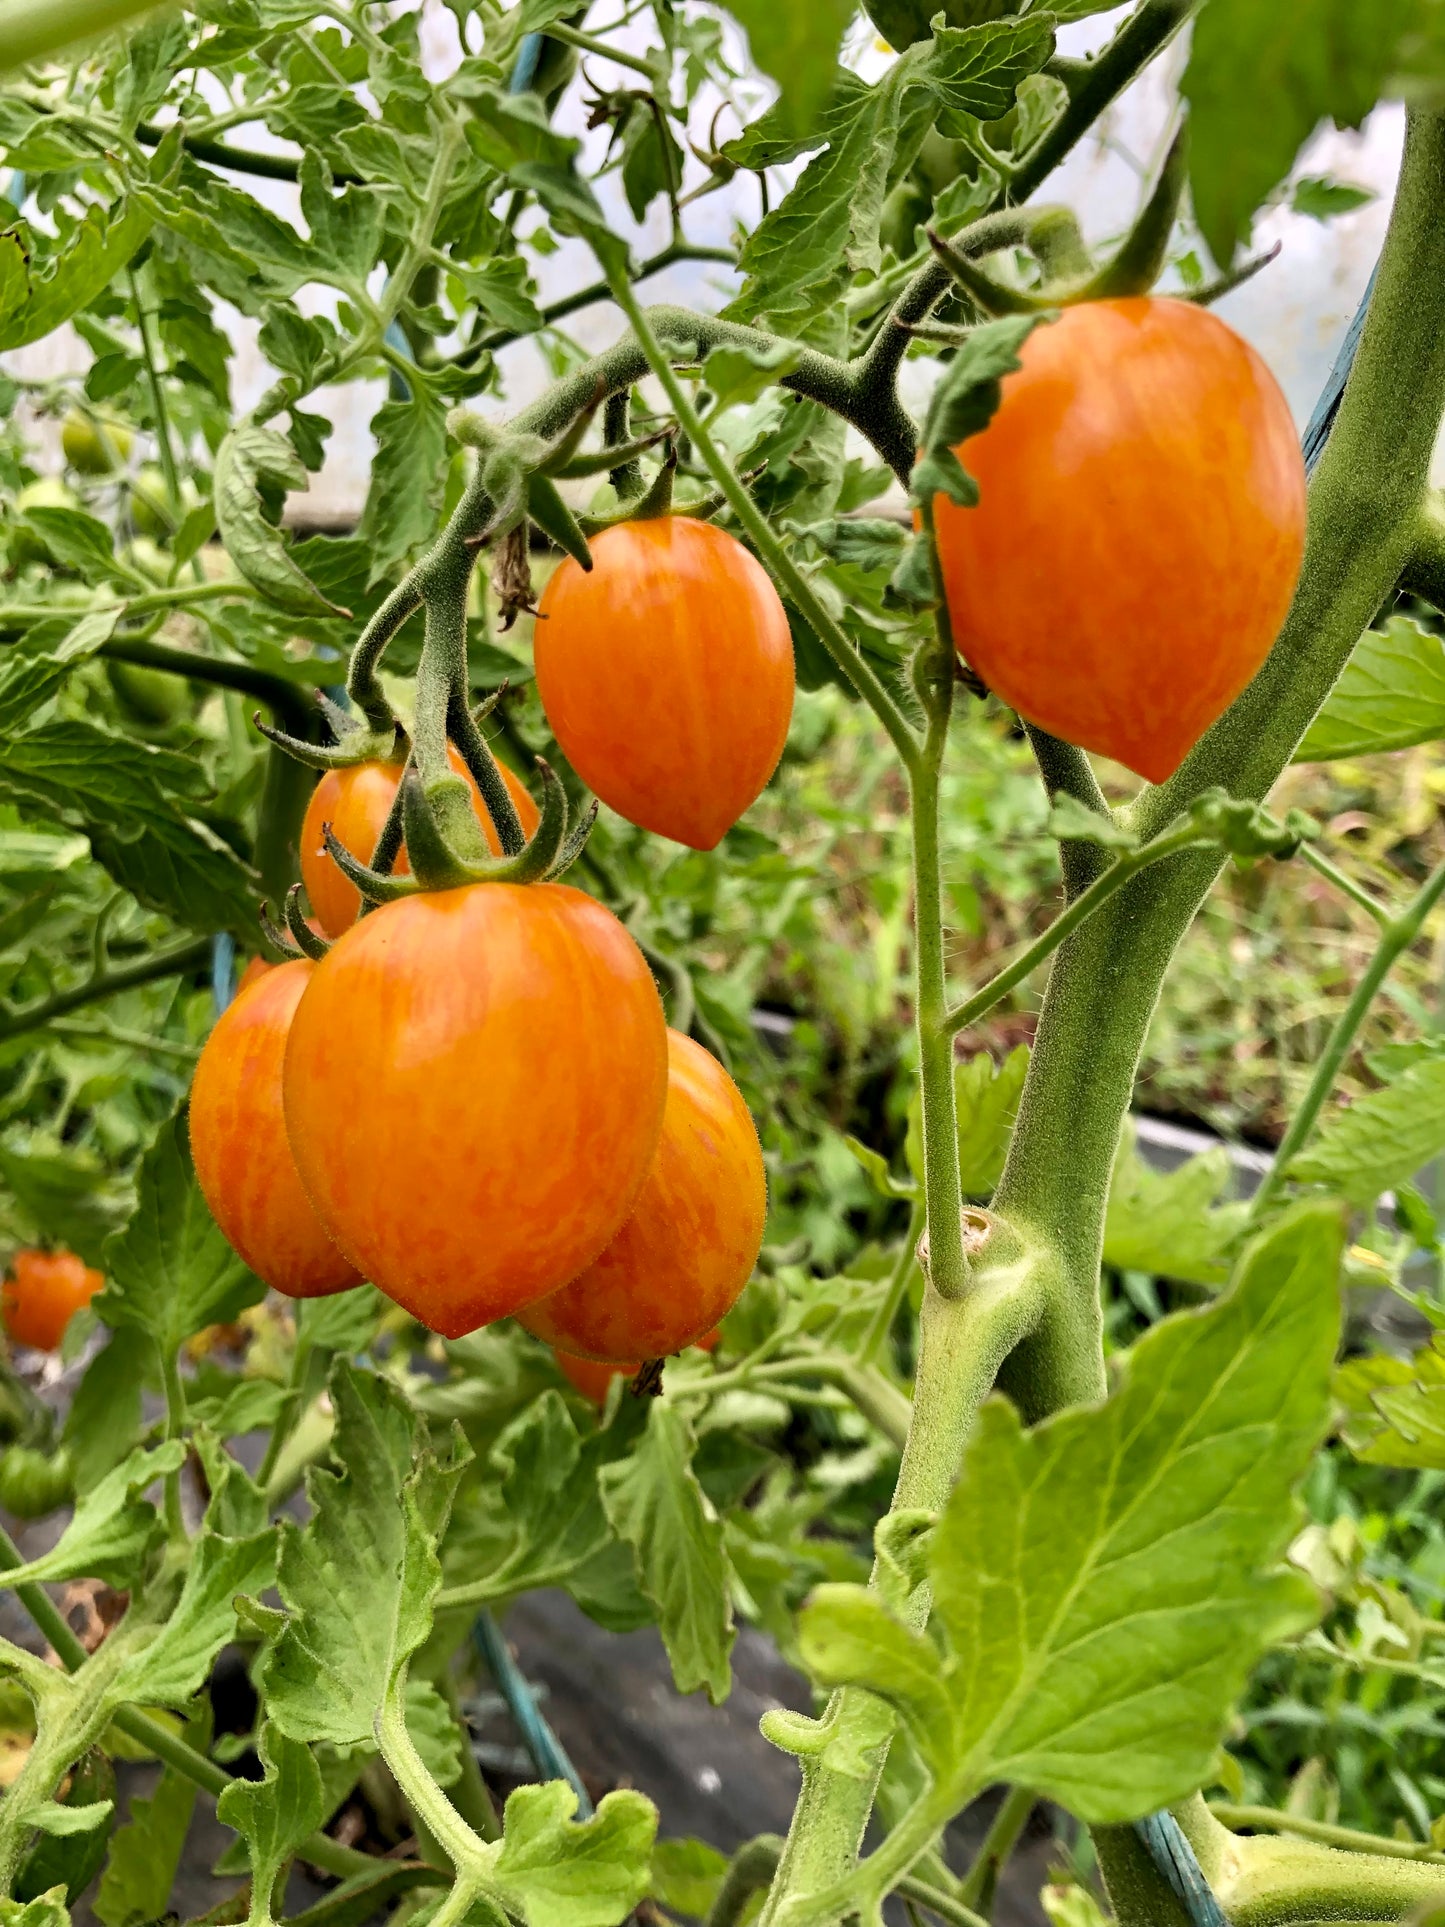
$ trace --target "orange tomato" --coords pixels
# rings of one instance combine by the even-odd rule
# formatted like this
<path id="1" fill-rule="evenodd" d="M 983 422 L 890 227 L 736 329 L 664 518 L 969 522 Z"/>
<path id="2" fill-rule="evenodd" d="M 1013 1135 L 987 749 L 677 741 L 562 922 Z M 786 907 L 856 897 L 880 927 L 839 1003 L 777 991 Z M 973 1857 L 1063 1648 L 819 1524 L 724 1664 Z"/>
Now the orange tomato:
<path id="1" fill-rule="evenodd" d="M 604 531 L 590 543 L 594 564 L 590 574 L 569 558 L 551 575 L 540 601 L 533 646 L 538 690 L 556 739 L 579 775 L 603 801 L 639 826 L 699 849 L 711 849 L 763 790 L 785 746 L 794 694 L 793 653 L 786 614 L 766 571 L 736 539 L 713 526 L 679 515 L 622 524 Z"/>
<path id="2" fill-rule="evenodd" d="M 366 761 L 343 770 L 325 772 L 313 792 L 304 818 L 301 839 L 301 875 L 316 920 L 326 937 L 337 938 L 357 920 L 361 895 L 325 851 L 322 828 L 328 822 L 340 844 L 363 862 L 369 863 L 399 785 L 402 765 Z M 497 765 L 526 832 L 530 836 L 539 823 L 539 809 L 517 776 L 501 764 Z M 458 751 L 452 746 L 448 756 L 454 772 L 465 777 L 473 790 L 474 805 L 493 855 L 501 854 L 500 844 L 475 783 Z M 404 844 L 393 867 L 396 874 L 410 871 Z"/>
<path id="3" fill-rule="evenodd" d="M 662 1357 L 702 1341 L 741 1295 L 761 1248 L 766 1210 L 766 1179 L 757 1133 L 740 1091 L 718 1061 L 692 1040 L 669 1029 L 667 1101 L 656 1155 L 632 1214 L 594 1264 L 556 1292 L 520 1313 L 520 1322 L 542 1340 L 578 1356 L 613 1361 Z"/>
<path id="4" fill-rule="evenodd" d="M 286 1135 L 282 1107 L 282 1069 L 289 1027 L 316 965 L 299 958 L 266 970 L 235 998 L 215 1024 L 197 1065 L 189 1108 L 190 1141 L 197 1178 L 213 1216 L 233 1248 L 265 1283 L 293 1299 L 330 1295 L 362 1281 L 326 1233 L 304 1191 Z"/>
<path id="5" fill-rule="evenodd" d="M 258 954 L 250 957 L 241 973 L 236 986 L 236 996 L 265 974 L 273 967 L 268 959 Z"/>
<path id="6" fill-rule="evenodd" d="M 667 1086 L 666 1029 L 656 988 L 635 942 L 609 910 L 565 884 L 482 884 L 394 901 L 356 924 L 317 966 L 292 1027 L 285 1063 L 285 1119 L 301 1176 L 324 1224 L 358 1269 L 430 1328 L 452 1338 L 519 1309 L 584 1270 L 611 1239 L 632 1208 L 657 1146 Z"/>
<path id="7" fill-rule="evenodd" d="M 86 1266 L 81 1258 L 68 1250 L 25 1249 L 15 1253 L 0 1289 L 0 1315 L 11 1338 L 20 1344 L 46 1351 L 57 1349 L 73 1314 L 87 1304 L 104 1283 L 101 1272 Z"/>
<path id="8" fill-rule="evenodd" d="M 612 1380 L 617 1376 L 634 1377 L 640 1368 L 640 1362 L 611 1363 L 573 1356 L 553 1347 L 556 1363 L 563 1374 L 578 1391 L 599 1409 L 605 1404 Z"/>
<path id="9" fill-rule="evenodd" d="M 956 451 L 981 490 L 970 510 L 936 497 L 938 546 L 955 643 L 993 691 L 1034 724 L 1070 742 L 1112 757 L 1155 783 L 1164 780 L 1261 667 L 1289 608 L 1303 552 L 1306 504 L 1303 459 L 1287 405 L 1271 373 L 1252 348 L 1208 310 L 1174 299 L 1136 298 L 1079 304 L 1029 335 L 991 423 Z"/>

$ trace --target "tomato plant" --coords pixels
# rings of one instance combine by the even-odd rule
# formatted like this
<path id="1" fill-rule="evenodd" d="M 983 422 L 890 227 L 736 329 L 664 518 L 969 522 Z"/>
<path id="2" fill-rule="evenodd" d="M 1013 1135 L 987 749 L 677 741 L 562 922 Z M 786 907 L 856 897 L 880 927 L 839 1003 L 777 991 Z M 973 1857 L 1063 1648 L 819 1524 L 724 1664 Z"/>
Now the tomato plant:
<path id="1" fill-rule="evenodd" d="M 6 1346 L 0 1374 L 0 1568 L 0 1912 L 20 1927 L 132 1927 L 182 1912 L 214 1821 L 228 1834 L 213 1920 L 474 1927 L 989 1920 L 1010 1904 L 1076 1927 L 1424 1921 L 1445 1903 L 1440 1832 L 1442 1243 L 1431 1164 L 1445 1152 L 1442 998 L 1445 506 L 1430 473 L 1445 406 L 1445 61 L 1422 4 L 1275 10 L 1233 0 L 793 7 L 738 0 L 448 0 L 9 0 L 0 24 L 0 1193 Z M 608 1637 L 651 1625 L 677 1694 L 727 1700 L 740 1623 L 801 1678 L 753 1737 L 797 1763 L 797 1805 L 749 1840 L 729 1813 L 685 1838 L 676 1788 L 710 1783 L 691 1760 L 588 1785 L 539 1708 L 498 1622 L 538 1593 Z M 1318 350 L 1299 226 L 1364 208 L 1363 190 L 1314 173 L 1313 131 L 1403 99 L 1403 148 L 1376 269 L 1302 439 L 1269 369 Z M 1139 1080 L 1173 1051 L 1174 1080 L 1271 1142 L 1155 1168 Z M 1121 146 L 1116 106 L 1162 150 L 1128 219 L 1078 157 Z M 324 509 L 363 409 L 371 411 L 365 496 Z M 607 1726 L 624 1749 L 666 1694 L 660 1681 Z M 1018 1843 L 1036 1811 L 1056 1839 L 1049 1884 Z M 477 1742 L 494 1687 L 520 1746 Z M 1248 245 L 1263 209 L 1284 258 Z"/>

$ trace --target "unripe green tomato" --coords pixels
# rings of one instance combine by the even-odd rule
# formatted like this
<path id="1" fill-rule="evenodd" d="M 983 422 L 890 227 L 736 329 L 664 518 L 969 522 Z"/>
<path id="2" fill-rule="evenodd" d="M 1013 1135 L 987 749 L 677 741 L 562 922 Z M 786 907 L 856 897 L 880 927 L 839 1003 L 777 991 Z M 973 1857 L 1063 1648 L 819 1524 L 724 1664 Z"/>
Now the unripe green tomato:
<path id="1" fill-rule="evenodd" d="M 0 1509 L 18 1518 L 37 1518 L 55 1509 L 73 1496 L 73 1475 L 68 1453 L 63 1446 L 50 1454 L 34 1447 L 15 1444 L 0 1454 Z"/>
<path id="2" fill-rule="evenodd" d="M 75 409 L 66 417 L 62 430 L 62 446 L 67 461 L 79 473 L 94 476 L 104 476 L 113 473 L 128 457 L 133 441 L 131 430 L 119 425 L 99 424 Z"/>
<path id="3" fill-rule="evenodd" d="M 121 707 L 131 720 L 146 727 L 163 728 L 175 723 L 187 710 L 188 700 L 184 679 L 166 672 L 112 658 L 106 658 L 104 663 L 106 675 Z"/>
<path id="4" fill-rule="evenodd" d="M 173 534 L 175 525 L 172 520 L 164 472 L 154 465 L 145 465 L 137 472 L 131 485 L 130 498 L 131 521 L 138 534 L 164 544 Z M 180 500 L 175 514 L 177 522 L 198 505 L 200 498 L 193 483 L 187 479 L 179 483 Z"/>
<path id="5" fill-rule="evenodd" d="M 159 545 L 148 536 L 137 536 L 123 551 L 124 558 L 143 573 L 162 585 L 167 581 L 171 568 L 171 559 Z"/>
<path id="6" fill-rule="evenodd" d="M 931 37 L 931 19 L 941 11 L 946 15 L 945 24 L 951 27 L 963 27 L 1001 18 L 1016 11 L 1018 0 L 864 0 L 866 12 L 883 37 L 894 50 L 901 51 L 911 44 Z"/>
<path id="7" fill-rule="evenodd" d="M 73 490 L 58 477 L 46 477 L 29 484 L 18 491 L 14 501 L 14 510 L 17 518 L 32 509 L 41 508 L 79 509 L 80 504 Z M 30 562 L 43 563 L 49 560 L 48 553 L 37 533 L 17 521 L 10 529 L 9 551 L 12 564 L 18 567 Z"/>

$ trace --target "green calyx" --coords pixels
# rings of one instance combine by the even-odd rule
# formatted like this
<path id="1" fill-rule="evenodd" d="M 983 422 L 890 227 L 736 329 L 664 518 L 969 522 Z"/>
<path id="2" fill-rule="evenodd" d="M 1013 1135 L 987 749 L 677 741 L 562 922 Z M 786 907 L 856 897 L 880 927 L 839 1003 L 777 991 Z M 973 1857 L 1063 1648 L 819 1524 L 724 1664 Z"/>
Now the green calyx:
<path id="1" fill-rule="evenodd" d="M 1012 288 L 994 279 L 982 267 L 931 229 L 927 232 L 931 248 L 972 303 L 983 315 L 1036 314 L 1084 302 L 1146 295 L 1166 266 L 1168 246 L 1177 215 L 1187 172 L 1187 135 L 1182 128 L 1173 140 L 1154 187 L 1127 236 L 1106 264 L 1092 268 L 1074 219 L 1066 209 L 1041 209 L 1029 223 L 1027 243 L 1045 275 L 1037 291 Z M 937 328 L 916 330 L 926 339 L 952 339 Z"/>
<path id="2" fill-rule="evenodd" d="M 327 852 L 368 903 L 379 905 L 421 892 L 452 889 L 491 882 L 523 884 L 552 880 L 562 874 L 580 854 L 598 811 L 594 801 L 573 824 L 561 780 L 543 758 L 536 759 L 542 788 L 538 829 L 516 851 L 496 857 L 490 853 L 474 810 L 470 785 L 451 772 L 427 786 L 415 766 L 409 766 L 400 785 L 401 819 L 412 874 L 397 877 L 365 864 L 338 842 L 328 825 L 322 827 Z"/>
<path id="3" fill-rule="evenodd" d="M 342 770 L 370 761 L 400 763 L 407 756 L 407 735 L 399 722 L 389 717 L 378 725 L 374 719 L 363 722 L 318 690 L 315 699 L 335 738 L 331 744 L 313 744 L 266 723 L 257 712 L 253 719 L 258 732 L 290 758 L 306 766 L 321 771 Z"/>

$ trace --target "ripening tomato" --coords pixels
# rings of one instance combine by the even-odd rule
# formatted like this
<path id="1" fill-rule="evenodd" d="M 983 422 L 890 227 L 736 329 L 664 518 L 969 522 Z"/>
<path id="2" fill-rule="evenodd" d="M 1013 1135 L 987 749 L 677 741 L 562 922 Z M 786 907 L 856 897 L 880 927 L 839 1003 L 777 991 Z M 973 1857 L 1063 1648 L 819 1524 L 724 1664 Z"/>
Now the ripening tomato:
<path id="1" fill-rule="evenodd" d="M 1271 373 L 1252 348 L 1208 310 L 1173 298 L 1133 298 L 1081 304 L 1034 330 L 1021 348 L 1021 369 L 1003 378 L 1001 406 L 987 427 L 956 451 L 981 490 L 970 510 L 936 497 L 938 547 L 956 647 L 996 693 L 1032 723 L 1074 744 L 1106 754 L 1154 782 L 1163 781 L 1259 670 L 1289 609 L 1303 552 L 1306 504 L 1303 459 L 1287 405 Z"/>
<path id="2" fill-rule="evenodd" d="M 248 959 L 238 979 L 235 992 L 237 996 L 261 977 L 267 974 L 273 967 L 269 960 L 256 953 Z"/>
<path id="3" fill-rule="evenodd" d="M 702 1340 L 733 1305 L 750 1277 L 761 1246 L 766 1212 L 766 1180 L 757 1133 L 740 1091 L 718 1060 L 691 1039 L 668 1030 L 669 1071 L 667 1101 L 656 1155 L 631 1216 L 593 1265 L 555 1293 L 520 1313 L 520 1322 L 540 1338 L 575 1355 L 607 1360 L 663 1357 Z"/>
<path id="4" fill-rule="evenodd" d="M 358 922 L 318 965 L 293 1023 L 285 1064 L 285 1120 L 302 1178 L 324 1224 L 361 1271 L 424 1324 L 451 1338 L 514 1311 L 577 1275 L 609 1242 L 633 1206 L 657 1147 L 667 1087 L 666 1029 L 656 988 L 633 938 L 606 908 L 568 885 L 486 883 L 400 899 Z"/>
<path id="5" fill-rule="evenodd" d="M 583 1396 L 600 1409 L 605 1404 L 612 1380 L 618 1376 L 633 1377 L 640 1368 L 640 1361 L 614 1363 L 577 1357 L 553 1347 L 556 1363 L 564 1376 Z"/>
<path id="6" fill-rule="evenodd" d="M 594 567 L 586 573 L 569 557 L 545 585 L 533 638 L 537 686 L 554 735 L 576 771 L 603 801 L 639 826 L 702 850 L 711 849 L 761 792 L 776 767 L 787 738 L 794 693 L 793 654 L 786 612 L 765 570 L 735 538 L 711 525 L 677 514 L 608 528 L 591 542 Z"/>
<path id="7" fill-rule="evenodd" d="M 0 1311 L 7 1333 L 18 1343 L 41 1350 L 54 1350 L 60 1345 L 72 1315 L 86 1305 L 103 1284 L 102 1273 L 86 1266 L 81 1258 L 71 1251 L 28 1249 L 15 1253 L 0 1289 Z"/>
<path id="8" fill-rule="evenodd" d="M 236 996 L 213 1028 L 196 1067 L 189 1109 L 190 1142 L 198 1182 L 218 1225 L 234 1249 L 264 1282 L 292 1299 L 329 1295 L 362 1282 L 325 1231 L 303 1189 L 285 1132 L 282 1105 L 282 1069 L 288 1031 L 316 965 L 300 958 L 264 971 Z"/>
<path id="9" fill-rule="evenodd" d="M 326 936 L 337 938 L 357 920 L 361 900 L 357 889 L 341 872 L 324 848 L 322 829 L 327 822 L 344 848 L 368 864 L 400 783 L 402 765 L 372 761 L 324 774 L 313 792 L 304 818 L 301 840 L 301 874 L 315 918 Z M 517 776 L 499 763 L 503 779 L 518 812 L 524 831 L 530 836 L 539 823 L 539 809 Z M 476 785 L 458 751 L 453 746 L 448 753 L 453 770 L 466 778 L 473 791 L 475 807 L 493 855 L 500 854 L 501 847 Z M 397 873 L 408 872 L 409 866 L 404 844 L 393 869 Z"/>

